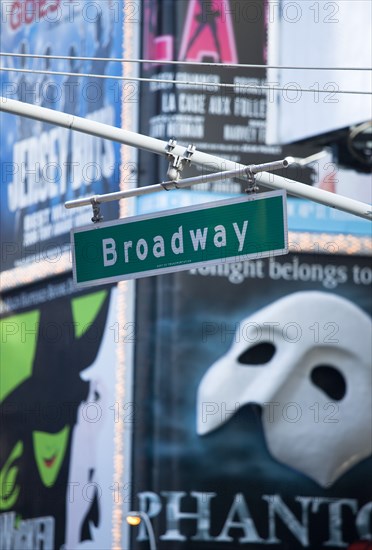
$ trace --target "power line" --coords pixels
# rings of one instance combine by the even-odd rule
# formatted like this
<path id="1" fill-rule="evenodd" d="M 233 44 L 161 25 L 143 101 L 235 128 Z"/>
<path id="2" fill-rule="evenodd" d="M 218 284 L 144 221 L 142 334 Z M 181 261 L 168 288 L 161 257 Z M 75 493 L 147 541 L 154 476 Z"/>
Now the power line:
<path id="1" fill-rule="evenodd" d="M 289 83 L 287 87 L 273 86 L 269 83 L 266 85 L 224 83 L 212 82 L 196 82 L 183 80 L 161 79 L 112 75 L 108 75 L 85 73 L 81 73 L 58 71 L 37 70 L 31 69 L 21 69 L 5 67 L 0 67 L 0 71 L 39 74 L 44 74 L 58 76 L 69 76 L 91 78 L 111 79 L 125 81 L 142 82 L 157 83 L 161 84 L 165 83 L 178 85 L 198 87 L 203 87 L 234 88 L 241 90 L 246 89 L 255 89 L 267 91 L 305 92 L 314 93 L 339 94 L 368 95 L 372 95 L 372 91 L 339 90 L 335 90 L 315 88 L 302 88 L 294 85 L 298 83 Z M 336 85 L 336 83 L 328 83 L 328 85 Z"/>
<path id="2" fill-rule="evenodd" d="M 318 67 L 296 66 L 271 65 L 255 64 L 214 63 L 208 62 L 199 62 L 167 60 L 126 59 L 124 58 L 104 58 L 90 57 L 68 56 L 48 55 L 13 53 L 8 53 L 0 52 L 0 56 L 18 57 L 42 59 L 72 60 L 87 61 L 99 61 L 125 63 L 151 64 L 160 65 L 179 65 L 199 67 L 214 67 L 227 69 L 232 68 L 276 69 L 291 70 L 344 71 L 372 71 L 372 68 L 360 67 Z"/>

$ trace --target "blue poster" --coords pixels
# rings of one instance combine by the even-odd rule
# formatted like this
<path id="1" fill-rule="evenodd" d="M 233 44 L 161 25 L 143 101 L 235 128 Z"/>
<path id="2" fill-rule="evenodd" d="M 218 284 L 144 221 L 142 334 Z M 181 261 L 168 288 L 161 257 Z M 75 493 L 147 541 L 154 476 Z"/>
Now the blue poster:
<path id="1" fill-rule="evenodd" d="M 155 278 L 142 279 L 137 286 L 137 346 L 134 371 L 133 479 L 131 509 L 147 515 L 149 521 L 131 529 L 133 550 L 149 549 L 152 530 L 159 550 L 338 550 L 371 550 L 372 425 L 370 340 L 371 328 L 371 270 L 369 257 L 333 254 L 288 254 L 267 259 L 200 268 Z"/>
<path id="2" fill-rule="evenodd" d="M 14 54 L 2 58 L 3 67 L 11 70 L 1 71 L 1 96 L 120 127 L 121 123 L 121 80 L 100 77 L 121 74 L 121 64 L 103 59 L 122 57 L 123 0 L 95 0 L 33 2 L 7 0 L 1 3 L 2 30 L 1 51 Z M 6 270 L 35 263 L 35 258 L 55 257 L 68 248 L 70 228 L 90 223 L 92 212 L 90 207 L 68 210 L 64 208 L 64 201 L 119 190 L 120 145 L 116 143 L 23 117 L 1 113 L 1 201 L 2 269 Z M 106 206 L 103 213 L 106 220 L 117 217 L 117 203 Z M 26 57 L 36 54 L 43 57 Z"/>

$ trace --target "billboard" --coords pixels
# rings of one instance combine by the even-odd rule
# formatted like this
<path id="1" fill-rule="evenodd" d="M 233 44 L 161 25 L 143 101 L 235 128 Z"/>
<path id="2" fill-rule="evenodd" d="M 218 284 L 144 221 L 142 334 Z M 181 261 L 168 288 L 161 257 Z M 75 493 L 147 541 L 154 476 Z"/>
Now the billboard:
<path id="1" fill-rule="evenodd" d="M 280 0 L 273 2 L 269 2 L 268 23 L 268 63 L 271 67 L 268 71 L 268 80 L 272 93 L 272 100 L 268 105 L 268 123 L 266 127 L 267 143 L 284 144 L 301 140 L 364 122 L 372 118 L 371 96 L 372 86 L 370 71 L 372 64 L 371 46 L 372 38 L 370 22 L 372 17 L 372 4 L 363 0 L 336 2 L 313 2 L 309 0 L 298 2 Z M 364 93 L 338 93 L 343 91 Z"/>
<path id="2" fill-rule="evenodd" d="M 370 547 L 372 534 L 370 525 L 372 448 L 371 435 L 371 296 L 369 290 L 372 274 L 370 262 L 366 258 L 335 255 L 293 254 L 286 256 L 203 268 L 139 282 L 137 318 L 139 328 L 135 375 L 136 428 L 134 437 L 132 509 L 146 513 L 154 529 L 158 550 L 230 550 L 241 547 L 286 550 L 338 548 L 353 550 Z M 132 532 L 134 548 L 141 548 L 149 542 L 146 526 L 142 524 Z"/>
<path id="3" fill-rule="evenodd" d="M 101 78 L 110 75 L 121 75 L 121 65 L 104 59 L 122 56 L 123 36 L 123 3 L 119 0 L 64 2 L 57 0 L 49 2 L 32 2 L 8 0 L 1 2 L 2 31 L 1 36 L 1 48 L 3 52 L 20 55 L 3 57 L 3 65 L 8 70 L 1 73 L 1 95 L 10 98 L 121 127 L 121 84 L 116 80 Z M 66 211 L 63 204 L 66 200 L 119 190 L 120 147 L 113 142 L 22 117 L 1 113 L 1 200 L 2 270 L 29 266 L 41 261 L 57 261 L 69 247 L 69 229 L 90 222 L 91 208 Z M 117 218 L 117 203 L 111 203 L 105 211 L 106 219 Z M 98 61 L 78 59 L 82 57 L 100 58 Z M 79 77 L 80 72 L 88 76 Z"/>
<path id="4" fill-rule="evenodd" d="M 254 2 L 243 0 L 177 0 L 144 0 L 143 6 L 142 58 L 152 62 L 142 64 L 142 76 L 153 81 L 143 83 L 140 122 L 141 133 L 167 141 L 173 138 L 186 145 L 191 142 L 199 150 L 246 165 L 277 160 L 286 156 L 306 157 L 319 150 L 305 146 L 288 149 L 276 144 L 266 145 L 266 132 L 268 104 L 272 99 L 267 84 L 266 64 L 267 60 L 268 2 L 261 0 Z M 154 160 L 146 153 L 141 153 L 144 181 L 165 180 L 166 162 Z M 244 189 L 244 183 L 222 179 L 219 183 L 198 185 L 198 190 L 236 193 Z M 316 176 L 312 168 L 298 166 L 294 173 L 291 168 L 282 173 L 291 179 L 297 179 L 300 170 L 300 180 L 310 184 Z M 216 166 L 205 167 L 204 172 L 217 170 Z M 192 166 L 187 172 L 189 176 L 195 170 Z"/>
<path id="5" fill-rule="evenodd" d="M 314 77 L 317 84 L 325 71 L 282 71 L 283 78 L 290 76 L 288 82 L 278 78 L 277 71 L 265 66 L 282 64 L 307 65 L 312 57 L 300 60 L 303 51 L 308 49 L 314 57 L 320 53 L 310 37 L 303 45 L 303 37 L 314 31 L 324 38 L 327 29 L 337 33 L 346 26 L 332 23 L 332 9 L 338 10 L 343 22 L 347 19 L 347 9 L 353 11 L 352 21 L 359 17 L 359 11 L 346 2 L 323 4 L 283 2 L 232 0 L 178 0 L 145 0 L 143 4 L 142 49 L 142 77 L 140 121 L 140 132 L 166 141 L 174 138 L 186 146 L 191 143 L 201 150 L 245 165 L 276 160 L 290 155 L 295 161 L 290 167 L 277 172 L 281 176 L 367 202 L 371 199 L 368 175 L 341 169 L 333 151 L 325 146 L 300 143 L 290 145 L 294 133 L 306 127 L 306 132 L 319 122 L 318 133 L 327 125 L 346 124 L 340 109 L 357 122 L 349 101 L 366 115 L 364 96 L 331 94 L 323 93 L 314 85 L 314 93 L 299 92 L 293 95 L 292 87 L 312 87 L 308 80 L 302 81 L 303 76 Z M 370 251 L 368 222 L 315 204 L 312 210 L 316 215 L 307 216 L 307 205 L 295 198 L 289 197 L 289 229 L 301 234 L 301 248 L 310 251 L 309 236 L 316 232 L 324 234 L 324 246 L 336 234 L 358 235 L 357 252 L 366 253 Z M 189 196 L 193 194 L 195 203 L 202 202 L 210 190 L 222 196 L 243 192 L 247 186 L 243 180 L 224 180 L 213 183 L 205 183 L 190 188 Z M 165 180 L 168 166 L 165 160 L 140 152 L 141 178 L 144 185 Z M 160 195 L 154 199 L 141 197 L 139 213 L 143 211 L 141 203 L 148 201 L 154 209 L 161 202 L 163 207 L 178 205 L 173 193 L 164 198 Z M 191 158 L 191 166 L 183 171 L 183 177 L 223 169 L 223 163 L 219 166 L 193 167 Z M 280 55 L 279 39 L 286 43 L 285 51 L 298 60 L 273 58 Z M 286 125 L 284 133 L 290 140 L 277 135 L 279 115 Z M 328 47 L 322 49 L 337 57 L 341 48 Z M 368 72 L 357 73 L 364 80 L 360 84 L 356 76 L 355 89 L 364 82 Z M 315 26 L 308 24 L 308 17 L 322 18 Z M 350 244 L 343 241 L 340 245 L 343 253 L 348 253 Z M 362 33 L 355 41 L 357 51 L 361 40 L 369 41 Z M 364 6 L 362 11 L 365 15 L 371 7 L 357 1 Z M 341 82 L 339 88 L 350 88 L 350 83 Z M 346 63 L 343 57 L 338 64 L 343 67 Z M 181 205 L 187 193 L 182 191 Z M 366 47 L 363 55 L 367 56 L 370 49 Z M 326 61 L 333 65 L 334 58 Z"/>
<path id="6" fill-rule="evenodd" d="M 110 548 L 113 535 L 113 513 L 115 505 L 115 494 L 122 485 L 122 480 L 116 477 L 115 462 L 116 456 L 114 439 L 118 424 L 114 421 L 117 366 L 116 351 L 118 344 L 113 332 L 117 318 L 116 306 L 118 295 L 115 287 L 77 294 L 70 278 L 64 278 L 10 294 L 3 298 L 0 324 L 1 336 L 1 389 L 0 402 L 1 416 L 0 477 L 0 547 L 9 550 L 19 550 L 23 548 L 46 549 Z"/>

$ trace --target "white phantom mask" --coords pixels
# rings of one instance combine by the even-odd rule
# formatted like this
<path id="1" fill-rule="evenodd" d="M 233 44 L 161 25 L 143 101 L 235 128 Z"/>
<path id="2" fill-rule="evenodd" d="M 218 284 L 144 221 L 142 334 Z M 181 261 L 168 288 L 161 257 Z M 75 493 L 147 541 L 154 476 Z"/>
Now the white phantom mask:
<path id="1" fill-rule="evenodd" d="M 262 408 L 262 420 L 268 450 L 275 459 L 304 473 L 323 486 L 328 486 L 353 466 L 372 453 L 371 430 L 372 421 L 371 384 L 371 322 L 368 316 L 348 300 L 328 293 L 308 291 L 295 293 L 279 300 L 241 322 L 230 350 L 210 367 L 202 379 L 198 389 L 197 432 L 203 435 L 215 429 L 228 420 L 234 412 L 246 404 L 259 404 Z"/>

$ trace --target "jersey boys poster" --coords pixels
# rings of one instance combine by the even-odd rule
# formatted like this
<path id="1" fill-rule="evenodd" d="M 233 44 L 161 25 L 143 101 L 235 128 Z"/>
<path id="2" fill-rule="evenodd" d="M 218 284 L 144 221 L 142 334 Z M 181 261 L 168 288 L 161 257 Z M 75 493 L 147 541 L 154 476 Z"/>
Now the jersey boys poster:
<path id="1" fill-rule="evenodd" d="M 0 547 L 15 550 L 24 548 L 47 549 L 108 548 L 111 543 L 114 473 L 114 434 L 115 424 L 111 409 L 115 399 L 115 365 L 116 343 L 112 330 L 116 317 L 116 288 L 106 288 L 83 294 L 75 294 L 71 279 L 60 279 L 28 290 L 11 294 L 4 298 L 1 326 L 1 383 L 0 520 Z"/>
<path id="2" fill-rule="evenodd" d="M 1 3 L 2 30 L 1 43 L 2 51 L 20 55 L 3 57 L 2 62 L 7 71 L 1 74 L 1 96 L 121 127 L 121 85 L 119 81 L 99 77 L 121 74 L 121 65 L 101 60 L 105 58 L 121 57 L 123 33 L 122 1 L 116 0 L 65 2 L 54 0 L 47 2 L 32 2 L 7 0 Z M 61 254 L 68 244 L 70 227 L 91 222 L 91 208 L 66 211 L 63 204 L 66 200 L 118 190 L 120 155 L 119 145 L 109 141 L 30 119 L 1 113 L 1 159 L 2 163 L 1 192 L 2 270 L 31 264 L 36 258 Z M 106 219 L 117 216 L 117 203 L 111 203 L 105 211 Z M 80 57 L 102 58 L 97 61 L 77 59 Z M 91 76 L 79 77 L 80 72 Z M 26 57 L 31 54 L 40 57 Z"/>
<path id="3" fill-rule="evenodd" d="M 371 353 L 371 296 L 369 289 L 372 273 L 368 258 L 325 255 L 291 255 L 215 267 L 208 267 L 140 282 L 138 297 L 138 343 L 135 373 L 136 428 L 134 435 L 134 485 L 132 508 L 147 513 L 152 523 L 159 550 L 229 550 L 236 548 L 295 550 L 306 548 L 313 550 L 344 548 L 351 550 L 370 547 L 371 535 Z M 146 528 L 133 529 L 134 548 L 143 549 L 149 540 Z"/>

